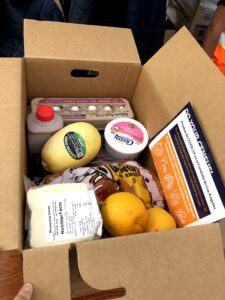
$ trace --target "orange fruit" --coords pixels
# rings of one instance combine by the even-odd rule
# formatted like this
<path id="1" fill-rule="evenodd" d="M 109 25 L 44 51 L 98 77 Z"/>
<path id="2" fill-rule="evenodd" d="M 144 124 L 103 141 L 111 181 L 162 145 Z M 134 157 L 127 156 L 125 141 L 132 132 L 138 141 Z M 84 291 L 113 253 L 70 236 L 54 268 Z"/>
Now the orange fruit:
<path id="1" fill-rule="evenodd" d="M 142 233 L 146 227 L 148 219 L 148 215 L 147 210 L 141 199 L 134 194 L 127 192 L 119 192 L 113 194 L 106 198 L 102 206 L 101 211 L 104 226 L 109 233 L 114 236 L 120 236 L 139 233 Z"/>
<path id="2" fill-rule="evenodd" d="M 145 229 L 145 232 L 149 232 L 167 230 L 176 228 L 176 223 L 174 219 L 171 215 L 170 213 L 163 209 L 158 207 L 155 207 L 147 209 L 148 215 L 148 221 L 147 225 Z"/>

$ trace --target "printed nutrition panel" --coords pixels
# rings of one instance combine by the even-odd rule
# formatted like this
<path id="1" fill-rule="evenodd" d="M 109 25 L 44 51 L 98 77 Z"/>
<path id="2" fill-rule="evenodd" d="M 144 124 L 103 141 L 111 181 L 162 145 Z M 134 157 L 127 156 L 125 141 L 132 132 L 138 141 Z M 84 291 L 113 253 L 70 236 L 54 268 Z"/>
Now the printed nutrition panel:
<path id="1" fill-rule="evenodd" d="M 46 199 L 45 228 L 45 233 L 46 241 L 49 242 L 68 240 L 85 236 L 93 235 L 95 233 L 97 225 L 95 215 L 92 213 L 93 209 L 93 204 L 87 197 L 87 201 L 79 201 L 79 195 L 78 198 L 72 195 L 68 197 L 58 197 L 58 199 Z"/>

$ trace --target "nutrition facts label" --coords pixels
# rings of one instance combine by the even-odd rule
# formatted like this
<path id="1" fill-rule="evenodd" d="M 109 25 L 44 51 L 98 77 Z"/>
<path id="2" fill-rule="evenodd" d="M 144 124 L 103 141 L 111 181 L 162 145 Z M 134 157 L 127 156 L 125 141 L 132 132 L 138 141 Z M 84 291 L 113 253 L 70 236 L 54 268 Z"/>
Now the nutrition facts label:
<path id="1" fill-rule="evenodd" d="M 45 207 L 45 237 L 47 242 L 51 242 L 67 240 L 93 236 L 101 236 L 102 225 L 102 221 L 100 212 L 95 198 L 94 191 L 84 191 L 80 192 L 67 192 L 48 196 L 48 198 L 44 199 Z"/>

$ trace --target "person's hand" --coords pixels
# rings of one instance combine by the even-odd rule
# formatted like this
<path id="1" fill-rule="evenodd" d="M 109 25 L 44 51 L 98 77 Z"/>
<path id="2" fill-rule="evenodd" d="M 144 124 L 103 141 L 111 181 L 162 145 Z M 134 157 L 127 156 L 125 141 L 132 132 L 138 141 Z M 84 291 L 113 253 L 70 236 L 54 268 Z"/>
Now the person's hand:
<path id="1" fill-rule="evenodd" d="M 13 300 L 31 300 L 32 298 L 33 290 L 33 286 L 29 283 L 25 283 L 21 288 L 16 296 Z"/>

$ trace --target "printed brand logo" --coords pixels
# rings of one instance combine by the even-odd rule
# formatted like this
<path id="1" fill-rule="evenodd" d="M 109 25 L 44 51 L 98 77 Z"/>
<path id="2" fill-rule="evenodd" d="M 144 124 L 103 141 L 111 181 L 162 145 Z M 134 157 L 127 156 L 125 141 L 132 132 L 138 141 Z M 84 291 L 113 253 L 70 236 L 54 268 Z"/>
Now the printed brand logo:
<path id="1" fill-rule="evenodd" d="M 86 153 L 86 145 L 84 140 L 82 136 L 75 132 L 67 132 L 64 137 L 64 144 L 70 156 L 75 159 L 78 160 L 84 157 Z"/>
<path id="2" fill-rule="evenodd" d="M 121 142 L 125 143 L 130 146 L 131 145 L 134 143 L 133 140 L 130 139 L 119 135 L 117 134 L 115 134 L 114 138 L 120 141 Z"/>

